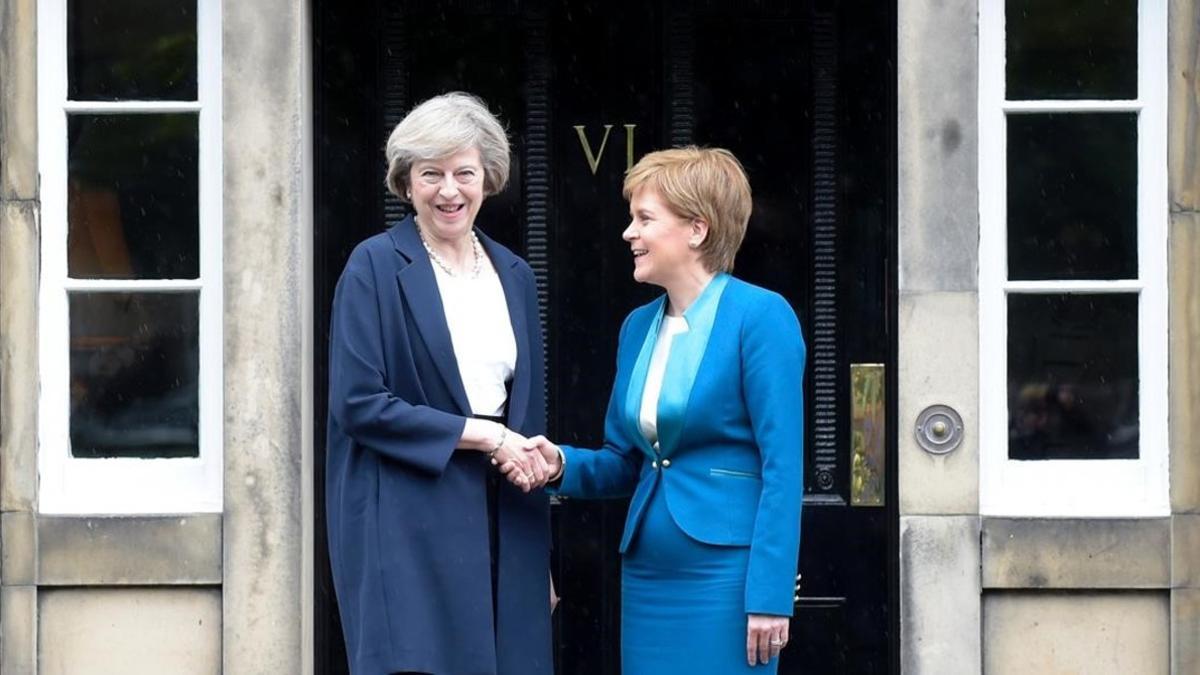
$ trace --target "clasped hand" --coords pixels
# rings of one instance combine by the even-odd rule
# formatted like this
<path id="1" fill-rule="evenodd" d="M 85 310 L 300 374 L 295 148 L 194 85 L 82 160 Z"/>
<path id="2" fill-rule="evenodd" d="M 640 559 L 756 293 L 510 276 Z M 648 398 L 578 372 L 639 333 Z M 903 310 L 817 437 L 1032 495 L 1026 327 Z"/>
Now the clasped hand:
<path id="1" fill-rule="evenodd" d="M 557 447 L 543 436 L 527 438 L 510 431 L 500 446 L 492 455 L 491 461 L 512 484 L 525 492 L 544 486 L 548 482 L 557 478 L 561 472 L 560 456 Z"/>

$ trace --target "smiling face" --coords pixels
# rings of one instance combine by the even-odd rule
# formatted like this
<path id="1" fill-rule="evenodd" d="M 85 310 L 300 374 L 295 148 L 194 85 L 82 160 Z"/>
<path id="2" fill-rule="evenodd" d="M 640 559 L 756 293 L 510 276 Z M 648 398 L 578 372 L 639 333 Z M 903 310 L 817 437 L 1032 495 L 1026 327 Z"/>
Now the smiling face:
<path id="1" fill-rule="evenodd" d="M 698 249 L 692 246 L 703 241 L 707 228 L 702 222 L 682 217 L 674 213 L 651 186 L 643 186 L 631 194 L 630 205 L 631 222 L 621 236 L 629 244 L 634 257 L 634 279 L 640 282 L 670 288 L 673 283 L 704 270 Z"/>
<path id="2" fill-rule="evenodd" d="M 411 199 L 418 221 L 425 232 L 440 240 L 455 241 L 467 235 L 473 227 L 475 218 L 484 199 L 484 174 L 478 149 L 472 147 L 444 158 L 432 160 L 420 160 L 413 163 L 409 176 Z"/>

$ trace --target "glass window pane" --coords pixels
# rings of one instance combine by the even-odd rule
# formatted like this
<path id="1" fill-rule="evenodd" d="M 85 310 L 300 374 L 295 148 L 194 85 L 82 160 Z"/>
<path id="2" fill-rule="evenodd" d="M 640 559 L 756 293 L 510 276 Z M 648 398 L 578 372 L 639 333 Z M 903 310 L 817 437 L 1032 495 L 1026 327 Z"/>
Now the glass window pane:
<path id="1" fill-rule="evenodd" d="M 1007 99 L 1012 100 L 1048 99 L 1137 99 L 1137 0 L 1008 0 L 1006 4 L 1006 51 Z"/>
<path id="2" fill-rule="evenodd" d="M 1013 294 L 1008 297 L 1008 396 L 1010 423 L 1009 458 L 1019 460 L 1062 459 L 1134 459 L 1138 458 L 1139 418 L 1138 371 L 1138 295 L 1126 293 L 1094 295 L 1037 295 Z"/>
<path id="3" fill-rule="evenodd" d="M 193 113 L 108 115 L 80 114 L 69 117 L 68 256 L 69 275 L 76 278 L 198 278 L 199 266 L 198 117 Z"/>
<path id="4" fill-rule="evenodd" d="M 1078 279 L 1137 279 L 1137 116 L 1133 113 L 1073 113 L 1069 114 L 1015 114 L 1008 117 L 1008 165 L 1007 262 L 1010 280 Z"/>
<path id="5" fill-rule="evenodd" d="M 124 0 L 68 0 L 68 95 L 71 100 L 197 100 L 197 46 L 196 1 L 158 0 L 151 2 Z"/>
<path id="6" fill-rule="evenodd" d="M 71 402 L 70 431 L 73 456 L 86 458 L 109 457 L 198 457 L 198 293 L 106 293 L 91 292 L 70 294 L 70 380 Z"/>

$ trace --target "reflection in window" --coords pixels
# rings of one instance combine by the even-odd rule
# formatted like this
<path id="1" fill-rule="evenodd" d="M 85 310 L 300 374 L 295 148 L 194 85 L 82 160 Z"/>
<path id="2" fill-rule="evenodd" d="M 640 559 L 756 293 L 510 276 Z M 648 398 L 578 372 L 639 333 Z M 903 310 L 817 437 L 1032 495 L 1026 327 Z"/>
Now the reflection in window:
<path id="1" fill-rule="evenodd" d="M 87 458 L 110 457 L 198 457 L 198 384 L 199 366 L 198 293 L 121 293 L 89 292 L 70 295 L 70 429 L 72 456 Z"/>
<path id="2" fill-rule="evenodd" d="M 1137 279 L 1137 115 L 1133 113 L 1066 113 L 1062 114 L 1016 114 L 1008 116 L 1008 195 L 1007 260 L 1010 280 L 1083 279 Z"/>
<path id="3" fill-rule="evenodd" d="M 193 279 L 199 276 L 199 212 L 198 119 L 196 113 L 166 114 L 71 114 L 68 123 L 69 145 L 68 263 L 69 275 L 74 278 Z"/>
<path id="4" fill-rule="evenodd" d="M 1017 460 L 1073 459 L 1136 459 L 1138 455 L 1139 421 L 1138 368 L 1138 297 L 1134 293 L 1091 295 L 1051 294 L 1013 294 L 1008 297 L 1009 324 L 1008 359 L 1009 458 Z"/>
<path id="5" fill-rule="evenodd" d="M 1054 99 L 1137 99 L 1137 46 L 1138 14 L 1137 0 L 1007 0 L 1005 7 L 1006 34 L 1007 96 L 1009 100 Z"/>
<path id="6" fill-rule="evenodd" d="M 124 0 L 68 0 L 68 97 L 72 100 L 197 100 L 197 45 L 196 0 L 155 0 L 151 2 Z"/>

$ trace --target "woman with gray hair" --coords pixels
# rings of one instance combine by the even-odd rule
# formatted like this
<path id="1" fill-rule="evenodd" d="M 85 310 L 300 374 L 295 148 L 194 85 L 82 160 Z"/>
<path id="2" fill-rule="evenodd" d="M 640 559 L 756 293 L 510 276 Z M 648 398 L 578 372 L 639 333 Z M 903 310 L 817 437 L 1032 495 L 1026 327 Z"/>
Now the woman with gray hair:
<path id="1" fill-rule="evenodd" d="M 331 564 L 352 673 L 398 673 L 526 675 L 551 674 L 548 498 L 539 487 L 547 481 L 547 465 L 539 453 L 526 451 L 527 437 L 545 431 L 542 342 L 533 272 L 524 261 L 477 229 L 475 219 L 485 198 L 504 189 L 509 175 L 509 145 L 503 127 L 478 98 L 453 92 L 420 103 L 395 127 L 386 146 L 388 189 L 410 205 L 414 213 L 355 247 L 336 288 L 331 321 L 326 498 Z"/>

